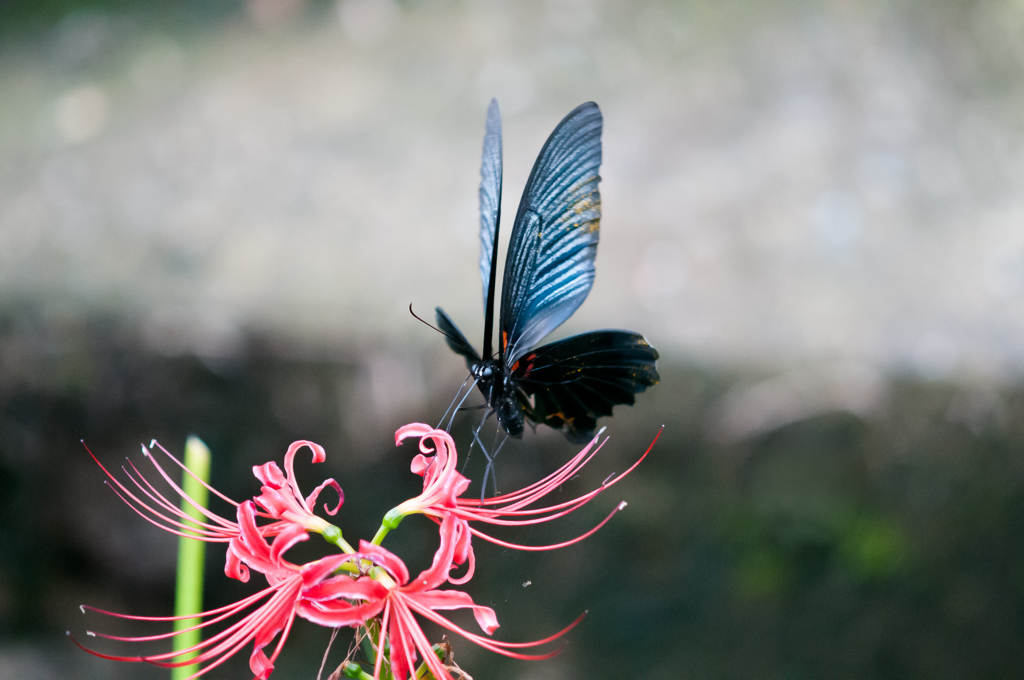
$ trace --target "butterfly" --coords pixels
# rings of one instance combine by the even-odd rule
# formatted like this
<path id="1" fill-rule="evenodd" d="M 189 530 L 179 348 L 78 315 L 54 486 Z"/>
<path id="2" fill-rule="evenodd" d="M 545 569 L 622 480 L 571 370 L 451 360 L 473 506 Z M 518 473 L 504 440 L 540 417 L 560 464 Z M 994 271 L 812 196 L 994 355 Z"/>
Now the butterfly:
<path id="1" fill-rule="evenodd" d="M 479 190 L 481 247 L 479 264 L 485 312 L 483 350 L 480 355 L 441 307 L 436 308 L 437 323 L 451 349 L 464 358 L 489 408 L 484 420 L 492 411 L 505 433 L 520 438 L 526 421 L 559 429 L 575 442 L 592 437 L 598 417 L 611 415 L 615 404 L 633 404 L 635 394 L 658 382 L 657 351 L 637 332 L 622 330 L 598 330 L 535 346 L 546 336 L 568 319 L 586 299 L 594 280 L 601 208 L 598 171 L 602 158 L 601 134 L 604 120 L 597 104 L 590 102 L 578 106 L 561 121 L 547 139 L 531 171 L 514 220 L 502 283 L 497 348 L 492 346 L 502 179 L 502 128 L 498 102 L 492 99 L 487 114 Z"/>

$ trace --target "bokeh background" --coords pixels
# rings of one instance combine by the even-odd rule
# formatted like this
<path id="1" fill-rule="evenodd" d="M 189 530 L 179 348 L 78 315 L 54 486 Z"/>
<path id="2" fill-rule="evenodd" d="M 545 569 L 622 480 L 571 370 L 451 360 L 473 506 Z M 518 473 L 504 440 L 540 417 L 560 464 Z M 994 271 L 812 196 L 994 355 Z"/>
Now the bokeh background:
<path id="1" fill-rule="evenodd" d="M 1024 4 L 1016 0 L 640 0 L 450 0 L 249 0 L 245 2 L 0 1 L 0 678 L 159 678 L 155 668 L 99 661 L 74 648 L 64 633 L 117 627 L 79 614 L 79 603 L 142 614 L 169 614 L 175 543 L 130 513 L 104 486 L 80 439 L 111 466 L 155 437 L 174 451 L 194 432 L 214 449 L 214 483 L 236 499 L 256 492 L 249 467 L 281 455 L 292 439 L 313 439 L 328 448 L 325 470 L 303 470 L 306 485 L 334 475 L 349 492 L 341 522 L 349 540 L 371 536 L 385 510 L 416 491 L 407 451 L 391 447 L 393 430 L 409 420 L 437 421 L 465 373 L 437 335 L 408 315 L 443 305 L 475 341 L 482 329 L 477 258 L 476 184 L 486 103 L 498 96 L 505 123 L 505 215 L 511 215 L 534 156 L 559 118 L 585 99 L 599 101 L 605 116 L 602 238 L 593 293 L 558 336 L 604 326 L 639 329 L 661 351 L 662 383 L 604 422 L 612 438 L 575 491 L 627 466 L 667 426 L 650 459 L 607 498 L 553 530 L 517 537 L 537 543 L 583 531 L 621 498 L 630 506 L 593 539 L 559 554 L 526 555 L 482 548 L 473 598 L 497 608 L 503 640 L 542 637 L 589 609 L 561 657 L 546 662 L 508 662 L 455 640 L 456 660 L 476 678 L 764 678 L 1022 677 L 1024 669 Z M 504 487 L 545 474 L 575 451 L 562 437 L 543 429 L 504 449 L 497 472 Z M 329 635 L 300 622 L 273 677 L 315 678 Z M 435 549 L 410 520 L 387 544 L 422 567 Z M 208 559 L 211 606 L 248 592 L 223 578 L 216 548 Z M 246 655 L 209 677 L 244 677 Z M 333 645 L 326 675 L 346 653 L 345 634 Z"/>

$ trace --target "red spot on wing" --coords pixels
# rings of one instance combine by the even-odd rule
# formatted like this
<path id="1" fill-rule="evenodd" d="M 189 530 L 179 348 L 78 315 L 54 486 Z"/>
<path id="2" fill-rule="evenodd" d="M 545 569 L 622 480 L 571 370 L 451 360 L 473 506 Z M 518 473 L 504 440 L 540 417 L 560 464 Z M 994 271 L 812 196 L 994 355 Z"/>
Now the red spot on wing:
<path id="1" fill-rule="evenodd" d="M 521 373 L 523 377 L 527 376 L 534 368 L 534 362 L 537 356 L 534 352 L 521 359 L 516 361 L 512 368 L 512 372 L 518 372 L 518 368 L 521 362 L 525 361 L 526 365 L 524 369 Z"/>

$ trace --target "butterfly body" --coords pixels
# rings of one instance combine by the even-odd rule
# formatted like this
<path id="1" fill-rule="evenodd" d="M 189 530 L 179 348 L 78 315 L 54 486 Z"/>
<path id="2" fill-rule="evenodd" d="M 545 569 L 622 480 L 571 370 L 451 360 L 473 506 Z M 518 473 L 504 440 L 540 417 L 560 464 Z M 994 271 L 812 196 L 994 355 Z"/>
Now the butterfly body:
<path id="1" fill-rule="evenodd" d="M 524 414 L 516 393 L 516 387 L 512 372 L 500 357 L 494 357 L 484 360 L 478 355 L 473 347 L 442 309 L 437 308 L 436 313 L 439 326 L 446 334 L 449 346 L 456 352 L 464 356 L 472 376 L 477 382 L 477 386 L 485 398 L 489 407 L 494 411 L 499 422 L 508 434 L 519 437 L 524 430 Z"/>
<path id="2" fill-rule="evenodd" d="M 502 167 L 501 119 L 496 102 L 492 100 L 488 113 L 480 184 L 481 245 L 480 270 L 484 291 L 485 325 L 483 352 L 479 354 L 441 307 L 436 310 L 437 322 L 452 350 L 464 357 L 474 379 L 502 428 L 510 435 L 521 436 L 527 420 L 560 429 L 573 439 L 587 438 L 594 431 L 597 417 L 611 415 L 614 404 L 633 404 L 634 395 L 659 381 L 655 363 L 659 355 L 638 332 L 617 330 L 592 331 L 540 346 L 539 342 L 572 315 L 587 296 L 593 284 L 601 205 L 598 187 L 603 119 L 595 103 L 584 103 L 567 115 L 550 135 L 534 164 L 516 215 L 505 264 L 499 313 L 497 349 L 492 351 Z"/>
<path id="3" fill-rule="evenodd" d="M 489 405 L 494 411 L 499 422 L 505 431 L 514 436 L 519 437 L 524 430 L 524 414 L 516 391 L 516 387 L 512 372 L 506 370 L 504 365 L 499 359 L 492 359 L 479 365 L 481 377 L 478 387 L 485 396 Z"/>

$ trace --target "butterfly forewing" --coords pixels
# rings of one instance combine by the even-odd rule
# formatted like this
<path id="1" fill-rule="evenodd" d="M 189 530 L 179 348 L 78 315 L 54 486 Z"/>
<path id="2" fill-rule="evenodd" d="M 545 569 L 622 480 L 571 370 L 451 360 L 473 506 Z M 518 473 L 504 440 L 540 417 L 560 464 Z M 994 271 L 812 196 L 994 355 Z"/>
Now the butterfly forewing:
<path id="1" fill-rule="evenodd" d="M 586 298 L 592 286 L 600 220 L 599 169 L 602 156 L 601 146 L 602 116 L 596 103 L 588 102 L 578 107 L 565 117 L 547 140 L 532 170 L 517 212 L 505 266 L 500 313 L 501 349 L 508 365 L 566 320 Z"/>
<path id="2" fill-rule="evenodd" d="M 500 214 L 503 157 L 501 116 L 496 99 L 492 99 L 488 110 L 481 164 L 481 179 L 479 191 L 480 226 L 480 249 L 479 268 L 482 282 L 485 319 L 484 357 L 491 353 L 491 340 L 493 328 L 493 312 L 496 280 L 497 239 Z"/>
<path id="3" fill-rule="evenodd" d="M 635 403 L 634 395 L 657 383 L 659 378 L 655 365 L 659 353 L 639 334 L 631 331 L 603 330 L 577 335 L 536 348 L 521 356 L 513 366 L 513 375 L 520 391 L 520 400 L 531 421 L 547 424 L 575 438 L 587 438 L 593 434 L 598 417 L 611 415 L 613 405 Z"/>
<path id="4" fill-rule="evenodd" d="M 452 350 L 463 356 L 488 406 L 508 435 L 521 436 L 526 419 L 558 429 L 574 440 L 592 436 L 598 417 L 611 415 L 614 405 L 634 403 L 634 395 L 657 383 L 656 352 L 640 334 L 631 331 L 605 330 L 582 334 L 534 348 L 537 343 L 566 320 L 585 300 L 593 284 L 601 207 L 598 185 L 600 180 L 602 117 L 598 106 L 591 102 L 579 106 L 562 120 L 545 143 L 529 177 L 515 219 L 504 270 L 501 298 L 498 353 L 491 352 L 502 175 L 501 119 L 496 101 L 489 106 L 481 167 L 480 200 L 480 272 L 484 290 L 485 332 L 482 355 L 478 353 L 441 308 L 436 309 L 437 323 Z"/>

